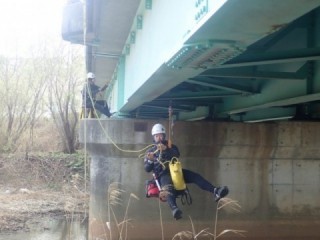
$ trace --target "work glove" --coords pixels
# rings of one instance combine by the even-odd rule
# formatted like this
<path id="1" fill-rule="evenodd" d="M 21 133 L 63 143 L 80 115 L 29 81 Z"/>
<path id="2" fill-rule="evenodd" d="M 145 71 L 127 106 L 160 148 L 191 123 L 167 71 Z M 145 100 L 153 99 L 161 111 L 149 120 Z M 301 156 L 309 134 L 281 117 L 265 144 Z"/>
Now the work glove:
<path id="1" fill-rule="evenodd" d="M 152 162 L 155 160 L 155 156 L 154 153 L 150 152 L 148 152 L 147 154 L 146 152 L 146 157 L 148 161 L 149 163 L 149 161 Z"/>
<path id="2" fill-rule="evenodd" d="M 161 143 L 157 145 L 157 149 L 160 151 L 165 151 L 167 148 L 167 146 Z"/>

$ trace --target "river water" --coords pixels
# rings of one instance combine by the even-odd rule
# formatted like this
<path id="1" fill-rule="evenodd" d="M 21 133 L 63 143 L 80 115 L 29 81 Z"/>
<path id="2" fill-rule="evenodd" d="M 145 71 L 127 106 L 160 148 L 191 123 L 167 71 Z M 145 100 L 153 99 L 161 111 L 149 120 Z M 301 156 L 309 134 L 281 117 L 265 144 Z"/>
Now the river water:
<path id="1" fill-rule="evenodd" d="M 87 240 L 87 222 L 73 221 L 72 222 L 65 220 L 51 220 L 45 224 L 46 228 L 41 230 L 37 229 L 38 230 L 32 230 L 29 232 L 22 232 L 4 233 L 0 233 L 0 240 Z"/>

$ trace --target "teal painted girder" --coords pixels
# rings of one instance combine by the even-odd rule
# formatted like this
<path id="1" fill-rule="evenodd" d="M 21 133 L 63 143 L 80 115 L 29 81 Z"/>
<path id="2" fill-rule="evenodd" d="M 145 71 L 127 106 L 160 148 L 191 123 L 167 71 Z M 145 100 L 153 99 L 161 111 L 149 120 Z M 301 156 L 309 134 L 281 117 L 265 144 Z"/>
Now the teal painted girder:
<path id="1" fill-rule="evenodd" d="M 98 82 L 110 79 L 117 92 L 112 94 L 116 95 L 118 109 L 123 116 L 145 118 L 168 118 L 166 109 L 169 105 L 174 106 L 177 118 L 179 118 L 179 112 L 183 112 L 184 119 L 188 120 L 188 111 L 193 118 L 197 112 L 208 115 L 204 119 L 242 121 L 238 116 L 274 116 L 286 108 L 295 109 L 295 117 L 312 119 L 320 116 L 319 104 L 320 82 L 320 0 L 315 0 L 283 1 L 269 0 L 241 1 L 243 0 L 224 1 L 214 11 L 210 12 L 213 2 L 205 1 L 205 11 L 199 12 L 202 8 L 198 8 L 193 5 L 179 12 L 181 17 L 196 17 L 190 25 L 177 24 L 174 29 L 167 25 L 163 27 L 159 17 L 158 11 L 166 10 L 167 15 L 174 16 L 178 13 L 163 2 L 130 0 L 126 5 L 116 0 L 94 1 L 86 11 L 89 29 L 87 33 L 87 67 L 96 73 Z M 165 34 L 169 28 L 175 37 L 170 44 L 162 45 L 169 36 Z M 148 68 L 149 64 L 157 60 L 159 65 Z M 162 56 L 168 51 L 173 53 L 166 59 Z M 126 57 L 131 58 L 127 66 L 123 61 Z M 176 0 L 172 0 L 171 4 L 179 4 Z M 155 32 L 153 26 L 159 26 Z M 179 39 L 180 44 L 174 47 Z M 177 34 L 182 28 L 184 32 Z M 110 97 L 113 89 L 109 89 Z M 209 110 L 204 112 L 203 107 Z M 80 35 L 80 40 L 85 39 Z M 129 68 L 129 74 L 125 74 Z"/>
<path id="2" fill-rule="evenodd" d="M 232 78 L 240 80 L 236 82 L 241 82 L 241 79 L 258 79 L 281 80 L 286 80 L 284 79 L 293 80 L 301 80 L 305 79 L 308 75 L 308 64 L 304 64 L 297 72 L 272 71 L 265 71 L 259 70 L 258 71 L 256 67 L 248 67 L 234 68 L 212 69 L 206 71 L 199 75 L 198 77 L 211 77 L 228 78 Z"/>

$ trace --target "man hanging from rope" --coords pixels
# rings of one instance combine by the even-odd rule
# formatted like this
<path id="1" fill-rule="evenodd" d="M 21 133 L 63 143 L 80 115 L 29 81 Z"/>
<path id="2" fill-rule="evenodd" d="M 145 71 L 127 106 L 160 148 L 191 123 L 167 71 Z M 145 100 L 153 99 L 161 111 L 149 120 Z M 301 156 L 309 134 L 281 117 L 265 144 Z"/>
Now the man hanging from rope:
<path id="1" fill-rule="evenodd" d="M 177 193 L 174 187 L 168 165 L 172 158 L 177 158 L 181 155 L 177 146 L 173 144 L 169 147 L 166 139 L 166 132 L 165 127 L 161 124 L 158 123 L 153 126 L 151 133 L 153 137 L 154 146 L 148 150 L 147 150 L 144 161 L 144 167 L 146 172 L 153 172 L 159 183 L 162 190 L 167 192 L 166 197 L 167 202 L 172 212 L 173 216 L 176 220 L 182 218 L 182 212 L 177 206 L 176 201 Z M 229 191 L 226 186 L 222 187 L 216 187 L 214 186 L 199 174 L 192 171 L 186 169 L 182 169 L 183 176 L 185 183 L 193 183 L 202 189 L 209 192 L 213 194 L 214 199 L 216 202 L 227 195 Z"/>

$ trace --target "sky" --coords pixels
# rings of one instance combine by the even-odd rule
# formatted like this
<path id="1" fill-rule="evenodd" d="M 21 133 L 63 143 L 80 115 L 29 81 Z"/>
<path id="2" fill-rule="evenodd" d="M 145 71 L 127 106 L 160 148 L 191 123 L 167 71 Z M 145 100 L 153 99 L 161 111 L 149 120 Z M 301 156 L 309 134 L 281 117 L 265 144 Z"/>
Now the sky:
<path id="1" fill-rule="evenodd" d="M 61 27 L 63 7 L 68 0 L 0 0 L 0 55 L 8 56 L 13 55 L 22 55 L 27 51 L 30 46 L 33 46 L 45 39 L 49 38 L 55 41 L 62 40 L 61 35 Z"/>

